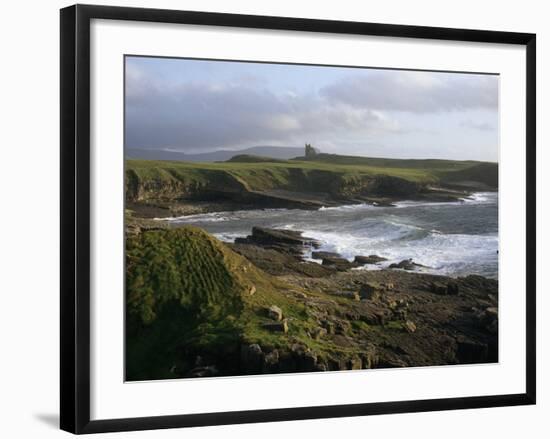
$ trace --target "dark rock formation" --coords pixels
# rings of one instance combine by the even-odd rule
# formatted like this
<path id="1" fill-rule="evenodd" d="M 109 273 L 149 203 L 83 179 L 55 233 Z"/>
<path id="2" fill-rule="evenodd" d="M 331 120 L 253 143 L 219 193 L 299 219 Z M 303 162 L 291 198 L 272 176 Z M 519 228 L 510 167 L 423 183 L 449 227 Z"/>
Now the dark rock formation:
<path id="1" fill-rule="evenodd" d="M 325 257 L 322 261 L 322 265 L 334 267 L 336 269 L 340 271 L 344 271 L 357 266 L 358 265 L 352 262 L 351 262 L 344 258 L 340 257 Z"/>
<path id="2" fill-rule="evenodd" d="M 265 228 L 261 227 L 253 227 L 252 234 L 244 238 L 239 238 L 235 239 L 235 244 L 250 244 L 262 246 L 266 248 L 270 248 L 289 253 L 300 254 L 307 248 L 317 248 L 321 244 L 316 240 L 311 238 L 303 237 L 301 231 Z"/>
<path id="3" fill-rule="evenodd" d="M 274 332 L 278 332 L 287 333 L 288 331 L 288 323 L 287 319 L 285 319 L 279 322 L 269 323 L 264 323 L 263 328 L 269 331 Z"/>
<path id="4" fill-rule="evenodd" d="M 361 287 L 359 291 L 360 298 L 364 300 L 377 300 L 380 296 L 382 290 L 379 285 L 371 283 L 366 283 L 361 286 Z"/>
<path id="5" fill-rule="evenodd" d="M 258 344 L 242 345 L 241 348 L 241 369 L 246 373 L 256 373 L 262 369 L 264 360 L 264 354 L 261 347 Z"/>
<path id="6" fill-rule="evenodd" d="M 397 177 L 386 175 L 378 175 L 372 182 L 369 188 L 372 193 L 379 196 L 400 197 L 407 197 L 416 195 L 424 189 L 425 185 Z"/>
<path id="7" fill-rule="evenodd" d="M 400 261 L 399 263 L 393 263 L 389 265 L 389 268 L 394 269 L 402 269 L 411 271 L 416 269 L 419 267 L 423 267 L 423 265 L 419 264 L 413 262 L 412 258 L 411 258 Z"/>
<path id="8" fill-rule="evenodd" d="M 314 262 L 304 261 L 301 254 L 294 253 L 290 253 L 285 248 L 281 247 L 276 248 L 269 246 L 267 248 L 262 245 L 253 245 L 247 242 L 246 244 L 229 244 L 230 248 L 254 263 L 258 267 L 270 274 L 275 275 L 295 274 L 298 273 L 302 276 L 315 278 L 327 276 L 335 272 L 334 268 L 322 265 Z"/>
<path id="9" fill-rule="evenodd" d="M 441 281 L 435 281 L 431 283 L 430 289 L 434 294 L 443 295 L 455 295 L 459 293 L 459 286 L 457 282 L 453 281 L 447 281 L 449 282 Z"/>
<path id="10" fill-rule="evenodd" d="M 387 258 L 381 257 L 377 255 L 362 256 L 358 255 L 359 256 L 355 256 L 354 262 L 362 265 L 369 264 L 376 264 L 387 260 Z"/>
<path id="11" fill-rule="evenodd" d="M 327 258 L 341 258 L 341 256 L 339 253 L 323 251 L 313 251 L 311 256 L 313 260 L 314 259 L 321 260 Z"/>
<path id="12" fill-rule="evenodd" d="M 330 292 L 330 294 L 335 296 L 347 298 L 353 300 L 359 301 L 361 299 L 360 295 L 356 292 L 348 291 L 333 291 L 335 292 Z"/>

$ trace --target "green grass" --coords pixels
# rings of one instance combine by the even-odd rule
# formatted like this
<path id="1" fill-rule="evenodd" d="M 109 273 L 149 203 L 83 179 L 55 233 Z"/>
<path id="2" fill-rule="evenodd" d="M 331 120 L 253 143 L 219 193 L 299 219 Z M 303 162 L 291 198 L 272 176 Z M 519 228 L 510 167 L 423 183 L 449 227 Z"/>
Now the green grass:
<path id="1" fill-rule="evenodd" d="M 291 160 L 279 160 L 254 156 L 237 156 L 226 162 L 207 163 L 168 161 L 126 160 L 126 180 L 128 191 L 132 192 L 138 183 L 145 187 L 161 199 L 165 193 L 196 193 L 202 191 L 228 191 L 238 192 L 247 191 L 294 190 L 332 193 L 338 195 L 346 194 L 349 188 L 364 185 L 375 177 L 383 175 L 399 178 L 422 185 L 436 185 L 440 183 L 454 183 L 463 180 L 478 182 L 497 187 L 498 181 L 498 164 L 469 161 L 433 160 L 408 160 L 356 157 L 321 154 L 314 159 L 299 158 Z"/>
<path id="2" fill-rule="evenodd" d="M 154 230 L 127 237 L 127 375 L 130 380 L 169 378 L 174 376 L 171 366 L 178 364 L 178 351 L 183 345 L 192 346 L 193 350 L 216 355 L 231 346 L 235 351 L 240 343 L 259 343 L 263 346 L 279 347 L 288 345 L 288 334 L 267 332 L 261 325 L 267 321 L 266 308 L 272 305 L 278 305 L 289 320 L 292 333 L 296 339 L 308 341 L 306 330 L 313 328 L 314 321 L 308 317 L 305 307 L 294 298 L 288 285 L 256 268 L 246 259 L 232 251 L 219 241 L 202 230 L 191 226 L 168 230 Z M 253 286 L 256 290 L 254 294 L 249 294 Z"/>
<path id="3" fill-rule="evenodd" d="M 404 322 L 396 320 L 391 320 L 393 321 L 388 321 L 384 326 L 384 328 L 388 329 L 401 331 L 404 327 Z"/>
<path id="4" fill-rule="evenodd" d="M 292 160 L 301 161 L 306 161 L 316 163 L 327 163 L 345 165 L 358 165 L 371 166 L 379 168 L 400 168 L 421 169 L 426 170 L 430 169 L 451 170 L 463 169 L 481 162 L 473 161 L 463 161 L 439 159 L 405 159 L 387 158 L 369 157 L 351 156 L 322 153 L 309 158 L 303 157 L 298 157 Z"/>
<path id="5" fill-rule="evenodd" d="M 175 229 L 153 230 L 127 236 L 126 307 L 126 352 L 127 380 L 141 380 L 177 377 L 177 368 L 187 361 L 192 361 L 196 353 L 221 359 L 217 364 L 234 361 L 242 344 L 258 343 L 263 347 L 288 349 L 291 344 L 298 342 L 312 350 L 322 359 L 336 352 L 351 354 L 354 350 L 334 345 L 328 340 L 313 340 L 310 335 L 319 325 L 295 292 L 304 292 L 260 270 L 243 257 L 235 253 L 215 238 L 198 228 L 188 226 Z M 289 326 L 288 334 L 265 330 L 263 324 L 269 322 L 266 311 L 273 304 L 281 308 Z M 368 331 L 368 325 L 359 323 L 353 328 L 357 331 Z M 182 349 L 187 349 L 191 354 L 182 357 Z M 307 291 L 309 295 L 324 294 Z M 254 294 L 249 294 L 252 287 L 256 288 Z"/>
<path id="6" fill-rule="evenodd" d="M 320 162 L 299 161 L 243 162 L 230 162 L 210 163 L 127 160 L 127 171 L 135 172 L 139 178 L 153 178 L 161 180 L 175 180 L 189 182 L 205 183 L 212 178 L 218 178 L 227 175 L 229 180 L 242 178 L 246 180 L 252 188 L 261 189 L 266 187 L 266 183 L 272 186 L 291 183 L 292 179 L 302 176 L 306 177 L 326 173 L 345 176 L 364 175 L 372 176 L 380 174 L 394 176 L 416 181 L 433 180 L 437 171 L 445 170 L 445 168 L 420 169 L 399 167 L 384 167 L 361 164 L 339 164 Z"/>

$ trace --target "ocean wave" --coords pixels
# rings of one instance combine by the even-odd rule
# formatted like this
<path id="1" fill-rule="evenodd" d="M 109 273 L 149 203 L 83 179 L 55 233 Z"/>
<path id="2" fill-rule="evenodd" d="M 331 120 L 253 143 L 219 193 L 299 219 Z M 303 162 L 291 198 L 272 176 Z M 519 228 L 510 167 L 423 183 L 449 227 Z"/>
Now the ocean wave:
<path id="1" fill-rule="evenodd" d="M 228 212 L 215 212 L 213 213 L 188 215 L 176 217 L 159 218 L 155 218 L 155 220 L 161 220 L 173 222 L 178 223 L 184 223 L 207 222 L 219 222 L 226 221 L 230 218 L 227 215 Z"/>
<path id="2" fill-rule="evenodd" d="M 171 221 L 177 223 L 198 223 L 221 222 L 239 220 L 252 220 L 258 218 L 263 218 L 275 213 L 284 213 L 289 211 L 289 209 L 279 208 L 275 208 L 273 209 L 236 210 L 234 211 L 225 211 L 206 213 L 187 215 L 177 217 L 155 218 L 157 220 L 162 220 Z"/>
<path id="3" fill-rule="evenodd" d="M 479 192 L 473 193 L 469 196 L 460 199 L 465 203 L 470 204 L 482 204 L 495 203 L 498 199 L 498 193 L 494 192 Z"/>
<path id="4" fill-rule="evenodd" d="M 479 209 L 478 205 L 498 205 L 498 194 L 481 192 L 473 194 L 465 200 L 444 203 L 404 201 L 397 204 L 403 209 L 382 208 L 367 204 L 358 204 L 320 209 L 320 211 L 279 209 L 230 211 L 191 215 L 175 218 L 164 219 L 175 223 L 192 224 L 203 228 L 225 242 L 233 242 L 235 238 L 249 235 L 254 226 L 301 230 L 304 236 L 319 240 L 321 244 L 319 250 L 335 252 L 352 261 L 355 256 L 375 254 L 387 258 L 386 262 L 360 269 L 384 268 L 392 263 L 411 258 L 416 262 L 431 267 L 422 270 L 449 275 L 458 275 L 474 273 L 496 277 L 498 272 L 498 222 L 496 209 Z M 413 206 L 421 206 L 417 209 L 405 209 Z M 311 257 L 311 251 L 304 256 Z"/>
<path id="5" fill-rule="evenodd" d="M 432 206 L 435 207 L 439 206 L 458 205 L 463 204 L 463 201 L 452 201 L 438 202 L 418 201 L 407 200 L 403 201 L 400 201 L 393 203 L 394 207 L 397 208 L 421 207 L 428 207 Z"/>
<path id="6" fill-rule="evenodd" d="M 357 204 L 353 204 L 337 206 L 326 207 L 324 206 L 318 209 L 320 211 L 341 211 L 362 210 L 367 209 L 376 208 L 376 205 L 372 204 L 363 203 L 359 203 Z"/>
<path id="7" fill-rule="evenodd" d="M 222 241 L 232 243 L 234 242 L 236 238 L 245 236 L 241 233 L 222 232 L 220 233 L 213 233 L 213 236 Z"/>
<path id="8" fill-rule="evenodd" d="M 424 230 L 414 238 L 409 236 L 404 239 L 389 239 L 385 236 L 368 237 L 358 234 L 310 230 L 306 230 L 303 235 L 319 240 L 322 244 L 318 250 L 336 252 L 351 261 L 355 256 L 374 254 L 387 258 L 388 260 L 376 266 L 368 266 L 364 269 L 377 269 L 386 268 L 392 263 L 397 263 L 404 259 L 412 258 L 415 262 L 427 266 L 420 271 L 443 274 L 471 273 L 482 272 L 486 275 L 494 274 L 490 267 L 494 267 L 494 262 L 497 258 L 498 242 L 498 236 L 490 235 L 445 234 L 436 230 Z"/>
<path id="9" fill-rule="evenodd" d="M 498 199 L 498 193 L 494 192 L 476 192 L 466 197 L 457 199 L 459 201 L 444 201 L 440 202 L 420 201 L 406 200 L 393 203 L 396 208 L 421 207 L 458 205 L 465 204 L 489 204 L 496 203 Z"/>

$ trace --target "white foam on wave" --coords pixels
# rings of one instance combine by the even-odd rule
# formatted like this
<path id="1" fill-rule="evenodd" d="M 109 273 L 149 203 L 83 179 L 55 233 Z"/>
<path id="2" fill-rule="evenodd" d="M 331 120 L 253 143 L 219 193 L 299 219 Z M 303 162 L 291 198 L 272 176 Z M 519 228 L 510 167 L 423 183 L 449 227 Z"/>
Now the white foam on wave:
<path id="1" fill-rule="evenodd" d="M 327 207 L 324 206 L 318 209 L 320 211 L 343 211 L 362 210 L 376 208 L 376 205 L 372 204 L 363 203 L 359 203 L 357 204 L 353 204 L 337 206 Z"/>
<path id="2" fill-rule="evenodd" d="M 356 256 L 374 254 L 387 258 L 388 260 L 377 265 L 368 265 L 360 269 L 379 269 L 386 268 L 392 263 L 397 263 L 404 259 L 412 258 L 415 262 L 427 266 L 418 270 L 432 273 L 447 274 L 474 272 L 482 264 L 490 265 L 497 257 L 496 253 L 498 249 L 498 236 L 492 235 L 445 234 L 435 230 L 429 231 L 422 237 L 418 239 L 387 239 L 387 236 L 375 236 L 369 237 L 347 233 L 342 233 L 312 230 L 306 230 L 303 235 L 319 240 L 322 244 L 318 250 L 338 253 L 350 261 Z"/>
<path id="3" fill-rule="evenodd" d="M 234 242 L 236 238 L 245 236 L 242 234 L 244 233 L 237 233 L 239 232 L 234 233 L 230 232 L 222 232 L 218 233 L 213 233 L 213 237 L 214 236 L 218 239 L 224 242 L 232 243 Z"/>
<path id="4" fill-rule="evenodd" d="M 468 196 L 463 198 L 459 198 L 458 201 L 451 201 L 435 202 L 406 200 L 393 203 L 396 208 L 420 207 L 429 206 L 437 206 L 460 205 L 465 203 L 470 204 L 489 204 L 497 202 L 498 194 L 495 192 L 475 192 Z"/>
<path id="5" fill-rule="evenodd" d="M 416 262 L 431 267 L 421 270 L 440 274 L 457 275 L 475 273 L 496 275 L 498 268 L 498 238 L 496 233 L 470 235 L 441 232 L 447 228 L 429 220 L 426 226 L 416 221 L 416 211 L 386 210 L 371 204 L 356 204 L 344 206 L 322 208 L 316 213 L 311 211 L 282 209 L 228 211 L 158 219 L 182 224 L 194 224 L 204 227 L 224 242 L 233 242 L 235 238 L 248 235 L 254 225 L 304 231 L 303 236 L 319 240 L 322 244 L 318 250 L 336 252 L 351 261 L 355 256 L 375 254 L 387 258 L 386 262 L 376 265 L 368 265 L 357 268 L 367 270 L 384 268 L 392 263 L 411 258 Z M 467 210 L 467 206 L 497 204 L 499 194 L 488 192 L 475 193 L 461 201 L 439 203 L 407 201 L 396 203 L 398 208 L 422 206 L 427 208 L 446 205 L 462 206 Z M 439 215 L 460 215 L 452 208 L 451 212 L 434 208 L 433 212 Z M 376 209 L 376 214 L 362 214 L 362 210 Z M 311 251 L 304 256 L 310 259 Z"/>
<path id="6" fill-rule="evenodd" d="M 229 219 L 227 215 L 230 212 L 215 212 L 213 213 L 188 215 L 176 217 L 154 218 L 154 220 L 160 220 L 179 223 L 209 222 L 217 222 L 226 221 Z"/>
<path id="7" fill-rule="evenodd" d="M 468 204 L 484 204 L 496 202 L 498 195 L 496 192 L 479 192 L 475 193 L 472 193 L 470 196 L 460 199 L 464 202 Z"/>
<path id="8" fill-rule="evenodd" d="M 455 201 L 437 202 L 417 201 L 407 200 L 405 201 L 401 201 L 393 203 L 394 207 L 398 208 L 421 207 L 434 206 L 459 205 L 464 201 Z"/>
<path id="9" fill-rule="evenodd" d="M 198 223 L 219 222 L 260 218 L 266 217 L 272 213 L 283 212 L 289 211 L 287 209 L 257 209 L 253 210 L 224 211 L 199 214 L 186 215 L 177 217 L 155 218 L 155 220 L 162 220 L 180 223 Z"/>

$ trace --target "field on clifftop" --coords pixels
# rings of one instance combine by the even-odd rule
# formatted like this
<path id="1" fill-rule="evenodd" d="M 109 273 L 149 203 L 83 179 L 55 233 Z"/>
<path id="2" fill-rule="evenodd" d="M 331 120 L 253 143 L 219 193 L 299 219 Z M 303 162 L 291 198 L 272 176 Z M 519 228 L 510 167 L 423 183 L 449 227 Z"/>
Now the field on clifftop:
<path id="1" fill-rule="evenodd" d="M 321 176 L 332 177 L 339 179 L 352 179 L 362 176 L 386 175 L 424 184 L 434 184 L 450 182 L 458 182 L 462 179 L 480 182 L 486 181 L 489 187 L 495 187 L 499 184 L 496 178 L 497 163 L 469 161 L 435 160 L 413 160 L 372 158 L 319 154 L 315 161 L 304 157 L 291 160 L 279 160 L 256 156 L 237 156 L 226 162 L 206 163 L 172 161 L 126 160 L 127 179 L 152 180 L 159 182 L 183 181 L 187 183 L 204 184 L 214 181 L 234 180 L 253 190 L 261 190 L 277 188 L 297 188 L 296 185 L 305 182 L 318 183 Z M 315 188 L 318 190 L 327 189 L 331 183 L 328 179 L 323 186 Z M 494 173 L 489 181 L 486 175 L 487 171 Z"/>
<path id="2" fill-rule="evenodd" d="M 291 160 L 279 160 L 255 156 L 238 155 L 226 162 L 204 163 L 169 161 L 127 160 L 125 173 L 126 201 L 132 203 L 169 203 L 186 202 L 228 202 L 244 205 L 262 207 L 317 208 L 322 206 L 376 201 L 388 202 L 392 200 L 429 198 L 435 200 L 456 199 L 471 191 L 497 190 L 498 186 L 498 164 L 485 162 L 440 160 L 407 160 L 372 158 L 319 154 L 314 158 L 299 157 Z M 177 214 L 177 210 L 173 204 L 163 206 Z"/>

